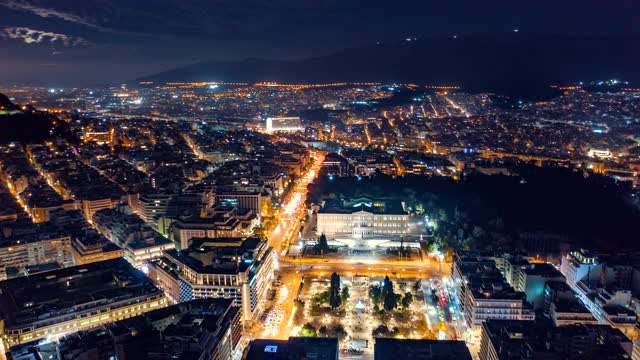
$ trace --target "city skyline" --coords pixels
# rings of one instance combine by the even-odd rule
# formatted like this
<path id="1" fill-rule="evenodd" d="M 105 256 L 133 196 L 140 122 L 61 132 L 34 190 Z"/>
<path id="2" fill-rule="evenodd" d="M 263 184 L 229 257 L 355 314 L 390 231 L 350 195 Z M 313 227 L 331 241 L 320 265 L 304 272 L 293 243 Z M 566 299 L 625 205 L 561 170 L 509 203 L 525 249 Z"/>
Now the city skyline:
<path id="1" fill-rule="evenodd" d="M 640 8 L 632 1 L 415 1 L 313 0 L 260 2 L 256 0 L 0 0 L 0 360 L 187 360 L 531 360 L 535 359 L 640 360 L 640 35 L 635 19 Z"/>

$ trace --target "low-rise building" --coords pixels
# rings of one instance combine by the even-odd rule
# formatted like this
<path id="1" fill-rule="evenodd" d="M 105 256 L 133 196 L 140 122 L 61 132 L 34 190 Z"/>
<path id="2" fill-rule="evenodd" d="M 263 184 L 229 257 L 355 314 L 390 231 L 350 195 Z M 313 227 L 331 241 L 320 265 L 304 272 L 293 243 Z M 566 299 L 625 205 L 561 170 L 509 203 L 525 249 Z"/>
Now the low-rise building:
<path id="1" fill-rule="evenodd" d="M 72 243 L 72 249 L 76 265 L 82 265 L 114 259 L 121 258 L 123 257 L 123 250 L 115 244 L 112 243 L 96 232 L 90 233 L 75 238 Z"/>
<path id="2" fill-rule="evenodd" d="M 339 236 L 347 236 L 357 238 L 362 238 L 370 236 L 400 237 L 409 233 L 409 215 L 400 201 L 373 200 L 366 198 L 360 198 L 350 201 L 326 200 L 317 215 L 317 232 L 331 238 Z"/>
<path id="3" fill-rule="evenodd" d="M 140 268 L 146 261 L 160 257 L 165 250 L 173 249 L 175 246 L 173 242 L 161 236 L 158 232 L 154 230 L 135 214 L 127 214 L 115 209 L 103 209 L 94 214 L 93 222 L 95 227 L 109 240 L 123 248 L 124 252 L 124 257 L 137 268 Z"/>

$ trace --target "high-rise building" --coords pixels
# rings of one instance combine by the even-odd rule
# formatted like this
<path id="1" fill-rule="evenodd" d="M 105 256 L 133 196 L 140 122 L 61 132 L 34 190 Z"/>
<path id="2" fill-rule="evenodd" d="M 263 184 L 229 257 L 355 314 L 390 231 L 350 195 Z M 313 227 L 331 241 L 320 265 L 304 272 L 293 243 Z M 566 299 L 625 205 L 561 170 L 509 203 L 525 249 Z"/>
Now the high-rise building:
<path id="1" fill-rule="evenodd" d="M 71 245 L 71 237 L 66 234 L 51 234 L 49 235 L 41 234 L 33 237 L 17 237 L 10 239 L 3 239 L 0 235 L 0 263 L 6 268 L 12 268 L 18 271 L 23 271 L 28 267 L 54 263 L 60 266 L 69 266 L 74 264 L 73 255 Z"/>
<path id="2" fill-rule="evenodd" d="M 14 359 L 26 359 L 44 358 L 55 360 L 84 360 L 117 359 L 121 360 L 156 359 L 215 359 L 224 360 L 231 359 L 240 340 L 242 327 L 239 308 L 232 306 L 232 301 L 223 299 L 199 299 L 148 312 L 138 316 L 102 325 L 86 330 L 64 335 L 58 341 L 38 344 L 31 343 L 20 346 L 14 346 L 11 350 L 11 354 Z"/>
<path id="3" fill-rule="evenodd" d="M 93 219 L 94 226 L 106 237 L 111 241 L 124 249 L 124 257 L 137 268 L 141 268 L 144 262 L 162 256 L 163 251 L 176 247 L 173 242 L 163 237 L 135 214 L 127 214 L 115 209 L 104 209 L 95 213 Z"/>
<path id="4" fill-rule="evenodd" d="M 489 319 L 500 320 L 522 320 L 533 321 L 535 317 L 532 307 L 527 301 L 525 293 L 514 290 L 506 281 L 496 266 L 492 258 L 487 258 L 461 253 L 457 253 L 452 266 L 452 279 L 457 288 L 462 309 L 468 326 L 478 326 Z"/>
<path id="5" fill-rule="evenodd" d="M 237 208 L 237 209 L 248 209 L 253 211 L 257 214 L 262 214 L 264 205 L 269 198 L 268 194 L 259 192 L 239 191 L 222 191 L 212 194 L 213 200 L 213 205 L 225 205 Z"/>
<path id="6" fill-rule="evenodd" d="M 243 321 L 255 321 L 263 310 L 267 292 L 274 277 L 273 251 L 266 243 L 257 238 L 242 239 L 232 238 L 219 238 L 217 239 L 192 239 L 191 247 L 187 249 L 166 251 L 164 257 L 150 262 L 148 275 L 166 294 L 172 302 L 179 302 L 205 298 L 220 298 L 233 299 L 235 305 L 241 307 Z"/>
<path id="7" fill-rule="evenodd" d="M 601 265 L 596 256 L 593 256 L 586 251 L 581 250 L 579 251 L 573 251 L 562 258 L 561 263 L 560 271 L 566 278 L 567 283 L 571 286 L 576 286 L 581 281 L 591 282 L 600 280 Z"/>
<path id="8" fill-rule="evenodd" d="M 166 215 L 170 203 L 175 197 L 174 195 L 162 193 L 144 193 L 138 198 L 132 200 L 131 206 L 134 212 L 144 221 L 157 231 L 157 218 Z"/>
<path id="9" fill-rule="evenodd" d="M 96 232 L 94 231 L 74 239 L 72 243 L 72 249 L 76 265 L 82 265 L 119 258 L 123 257 L 123 250 L 115 244 L 110 242 Z"/>

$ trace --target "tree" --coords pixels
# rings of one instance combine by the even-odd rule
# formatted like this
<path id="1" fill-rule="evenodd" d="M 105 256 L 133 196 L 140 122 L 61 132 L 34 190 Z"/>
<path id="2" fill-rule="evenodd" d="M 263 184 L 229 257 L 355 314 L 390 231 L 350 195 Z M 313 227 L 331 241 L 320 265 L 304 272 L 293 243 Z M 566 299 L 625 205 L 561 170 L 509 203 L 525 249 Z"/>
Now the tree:
<path id="1" fill-rule="evenodd" d="M 315 337 L 317 336 L 317 332 L 315 327 L 310 323 L 306 323 L 302 328 L 300 331 L 300 335 L 304 337 Z"/>
<path id="2" fill-rule="evenodd" d="M 338 274 L 334 272 L 331 276 L 330 284 L 329 297 L 329 303 L 332 309 L 336 309 L 340 306 L 342 302 L 340 294 L 340 278 Z"/>
<path id="3" fill-rule="evenodd" d="M 316 247 L 316 249 L 319 253 L 324 254 L 328 252 L 329 248 L 328 241 L 324 233 L 322 233 L 319 238 Z"/>
<path id="4" fill-rule="evenodd" d="M 372 331 L 372 336 L 375 337 L 384 336 L 389 334 L 389 330 L 387 326 L 383 325 L 379 325 L 378 327 L 373 330 Z"/>
<path id="5" fill-rule="evenodd" d="M 370 286 L 368 294 L 370 299 L 373 304 L 375 305 L 379 304 L 382 300 L 382 290 L 380 286 Z"/>
<path id="6" fill-rule="evenodd" d="M 326 336 L 328 332 L 328 331 L 327 327 L 323 325 L 323 326 L 320 327 L 318 331 L 320 335 Z"/>
<path id="7" fill-rule="evenodd" d="M 402 299 L 402 304 L 403 308 L 408 308 L 413 302 L 413 297 L 411 293 L 409 292 L 407 292 Z"/>
<path id="8" fill-rule="evenodd" d="M 390 293 L 385 294 L 383 304 L 384 309 L 388 311 L 390 311 L 396 308 L 397 306 L 398 299 L 394 293 L 390 292 Z"/>
<path id="9" fill-rule="evenodd" d="M 315 303 L 319 304 L 323 304 L 329 302 L 330 298 L 330 292 L 328 291 L 323 291 L 325 292 L 318 293 L 314 295 L 313 300 Z"/>
<path id="10" fill-rule="evenodd" d="M 343 326 L 341 324 L 337 324 L 332 327 L 332 335 L 340 339 L 342 339 L 346 338 L 348 334 L 347 333 Z"/>
<path id="11" fill-rule="evenodd" d="M 385 295 L 389 293 L 393 293 L 393 284 L 388 276 L 385 276 L 382 287 L 382 291 L 383 295 Z"/>
<path id="12" fill-rule="evenodd" d="M 421 286 L 421 280 L 419 279 L 414 283 L 413 288 L 413 290 L 417 292 L 418 291 L 420 290 Z"/>
<path id="13" fill-rule="evenodd" d="M 390 311 L 397 307 L 398 299 L 394 293 L 393 284 L 387 275 L 383 282 L 382 292 L 383 300 L 383 306 L 385 310 Z"/>
<path id="14" fill-rule="evenodd" d="M 342 303 L 346 303 L 346 302 L 350 297 L 349 288 L 345 286 L 345 287 L 342 288 L 341 297 Z"/>
<path id="15" fill-rule="evenodd" d="M 393 337 L 397 337 L 400 333 L 400 329 L 396 326 L 394 326 L 391 330 L 391 334 Z"/>

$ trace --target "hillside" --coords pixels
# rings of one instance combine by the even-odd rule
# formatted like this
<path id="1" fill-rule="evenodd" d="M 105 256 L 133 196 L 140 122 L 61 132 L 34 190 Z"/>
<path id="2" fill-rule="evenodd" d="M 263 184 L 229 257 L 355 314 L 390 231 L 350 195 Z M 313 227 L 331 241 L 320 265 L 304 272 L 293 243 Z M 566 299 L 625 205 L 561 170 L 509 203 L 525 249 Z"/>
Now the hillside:
<path id="1" fill-rule="evenodd" d="M 69 132 L 68 128 L 68 124 L 47 113 L 38 111 L 30 106 L 20 107 L 14 104 L 4 95 L 0 93 L 0 129 L 0 143 L 4 143 L 16 141 L 26 143 L 38 143 L 58 135 L 67 136 Z"/>
<path id="2" fill-rule="evenodd" d="M 329 55 L 288 61 L 252 58 L 234 62 L 207 61 L 145 77 L 138 80 L 161 82 L 178 81 L 240 81 L 249 82 L 272 81 L 302 83 L 348 81 L 409 82 L 429 84 L 457 84 L 473 91 L 494 91 L 509 94 L 525 94 L 533 89 L 545 88 L 550 84 L 614 78 L 622 79 L 636 83 L 640 83 L 640 69 L 636 66 L 640 61 L 640 38 L 585 37 L 513 33 L 496 35 L 420 38 L 347 49 Z"/>

